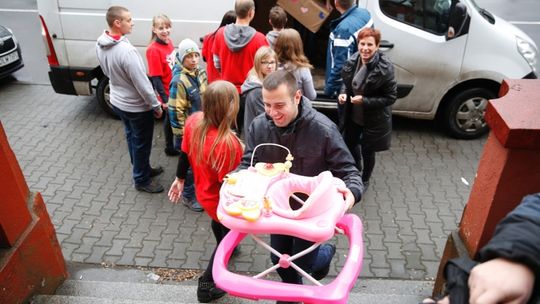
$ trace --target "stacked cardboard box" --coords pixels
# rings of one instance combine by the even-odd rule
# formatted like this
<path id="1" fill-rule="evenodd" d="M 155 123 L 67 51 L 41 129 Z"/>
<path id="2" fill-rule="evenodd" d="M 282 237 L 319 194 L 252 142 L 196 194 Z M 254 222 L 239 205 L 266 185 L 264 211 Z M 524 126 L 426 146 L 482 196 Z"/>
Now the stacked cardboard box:
<path id="1" fill-rule="evenodd" d="M 288 13 L 313 33 L 317 32 L 328 17 L 332 10 L 327 8 L 324 0 L 278 0 L 277 3 L 280 6 Z"/>

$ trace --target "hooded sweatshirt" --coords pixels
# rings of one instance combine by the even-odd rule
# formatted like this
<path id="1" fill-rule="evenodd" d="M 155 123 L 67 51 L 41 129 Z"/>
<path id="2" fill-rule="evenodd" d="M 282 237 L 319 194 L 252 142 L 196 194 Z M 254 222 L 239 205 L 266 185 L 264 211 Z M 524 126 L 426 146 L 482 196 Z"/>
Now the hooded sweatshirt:
<path id="1" fill-rule="evenodd" d="M 214 62 L 215 66 L 221 73 L 221 78 L 234 84 L 239 92 L 242 84 L 246 78 L 249 71 L 253 66 L 254 56 L 257 50 L 262 46 L 267 46 L 268 44 L 264 35 L 258 32 L 250 26 L 245 26 L 234 24 L 230 24 L 218 30 L 213 46 Z"/>
<path id="2" fill-rule="evenodd" d="M 279 31 L 271 31 L 266 34 L 266 38 L 269 45 L 273 50 L 274 48 L 275 42 L 280 33 Z"/>
<path id="3" fill-rule="evenodd" d="M 140 54 L 124 35 L 118 40 L 113 38 L 105 32 L 97 39 L 96 49 L 97 57 L 104 74 L 110 79 L 110 103 L 122 111 L 135 113 L 149 111 L 159 105 L 155 92 L 146 74 L 146 69 L 142 58 Z"/>
<path id="4" fill-rule="evenodd" d="M 258 77 L 254 76 L 249 76 L 242 85 L 241 88 L 241 96 L 244 101 L 245 110 L 244 111 L 244 131 L 247 132 L 251 123 L 255 117 L 265 112 L 264 107 L 262 96 L 262 84 Z"/>

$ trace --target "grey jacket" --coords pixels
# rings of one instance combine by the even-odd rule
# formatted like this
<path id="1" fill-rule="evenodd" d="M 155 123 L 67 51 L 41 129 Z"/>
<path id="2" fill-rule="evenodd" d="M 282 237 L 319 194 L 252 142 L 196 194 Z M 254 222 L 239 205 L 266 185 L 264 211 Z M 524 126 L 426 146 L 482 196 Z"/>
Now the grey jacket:
<path id="1" fill-rule="evenodd" d="M 118 40 L 113 39 L 105 31 L 97 40 L 96 48 L 97 58 L 104 73 L 110 80 L 110 98 L 111 104 L 123 111 L 136 113 L 149 111 L 159 105 L 156 95 L 151 83 L 147 77 L 146 70 L 142 57 L 133 45 L 132 45 L 124 35 Z"/>
<path id="2" fill-rule="evenodd" d="M 264 107 L 262 96 L 262 84 L 258 81 L 254 80 L 249 76 L 242 85 L 241 88 L 241 98 L 244 103 L 244 132 L 247 132 L 251 123 L 255 117 L 265 112 Z"/>
<path id="3" fill-rule="evenodd" d="M 343 180 L 355 197 L 356 203 L 362 198 L 363 186 L 360 174 L 351 155 L 336 126 L 330 119 L 313 109 L 310 105 L 310 101 L 303 97 L 299 109 L 298 117 L 286 127 L 282 128 L 276 126 L 268 115 L 259 115 L 253 121 L 246 135 L 246 146 L 239 169 L 250 167 L 251 156 L 255 147 L 262 143 L 276 143 L 288 147 L 293 157 L 291 173 L 307 176 L 315 176 L 328 169 L 334 176 Z M 286 151 L 280 148 L 271 146 L 264 146 L 257 149 L 253 162 L 268 162 L 272 163 L 285 161 Z"/>

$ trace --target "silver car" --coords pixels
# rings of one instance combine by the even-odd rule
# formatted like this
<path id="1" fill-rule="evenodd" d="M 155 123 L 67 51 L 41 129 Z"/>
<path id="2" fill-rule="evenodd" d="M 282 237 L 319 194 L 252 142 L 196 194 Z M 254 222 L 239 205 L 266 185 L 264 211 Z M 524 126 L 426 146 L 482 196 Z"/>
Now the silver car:
<path id="1" fill-rule="evenodd" d="M 0 79 L 5 77 L 22 68 L 24 64 L 21 54 L 21 49 L 11 29 L 5 27 L 0 25 Z"/>

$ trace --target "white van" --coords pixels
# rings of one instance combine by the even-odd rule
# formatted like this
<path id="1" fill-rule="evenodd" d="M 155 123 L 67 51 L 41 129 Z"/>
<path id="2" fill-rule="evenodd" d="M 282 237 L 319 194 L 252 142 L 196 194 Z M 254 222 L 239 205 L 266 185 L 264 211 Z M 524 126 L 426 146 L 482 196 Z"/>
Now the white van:
<path id="1" fill-rule="evenodd" d="M 446 128 L 451 136 L 459 138 L 475 138 L 485 133 L 488 129 L 483 117 L 488 99 L 496 97 L 503 78 L 537 78 L 534 68 L 537 58 L 537 47 L 530 37 L 514 26 L 477 6 L 474 0 L 359 0 L 357 4 L 371 12 L 375 25 L 382 33 L 381 50 L 389 55 L 395 66 L 398 85 L 398 99 L 393 107 L 393 114 L 420 119 L 438 119 Z M 95 91 L 99 104 L 110 113 L 108 101 L 108 79 L 103 75 L 96 59 L 94 45 L 96 39 L 106 27 L 104 16 L 109 5 L 122 5 L 131 10 L 135 24 L 133 32 L 128 38 L 140 51 L 144 58 L 145 47 L 149 42 L 152 17 L 160 13 L 166 13 L 173 21 L 172 39 L 176 44 L 184 38 L 190 38 L 197 41 L 206 34 L 216 29 L 224 13 L 234 7 L 234 0 L 190 1 L 162 0 L 158 1 L 64 0 L 38 0 L 38 10 L 42 18 L 43 32 L 48 49 L 51 83 L 58 94 L 91 95 Z M 313 72 L 318 91 L 323 92 L 326 44 L 328 36 L 328 21 L 338 16 L 336 10 L 317 33 L 311 37 L 309 58 L 316 68 Z M 256 16 L 251 25 L 265 33 L 269 30 L 268 11 L 277 1 L 256 0 Z M 313 104 L 319 108 L 336 108 L 336 101 L 320 94 Z M 292 16 L 289 21 L 292 27 Z"/>

